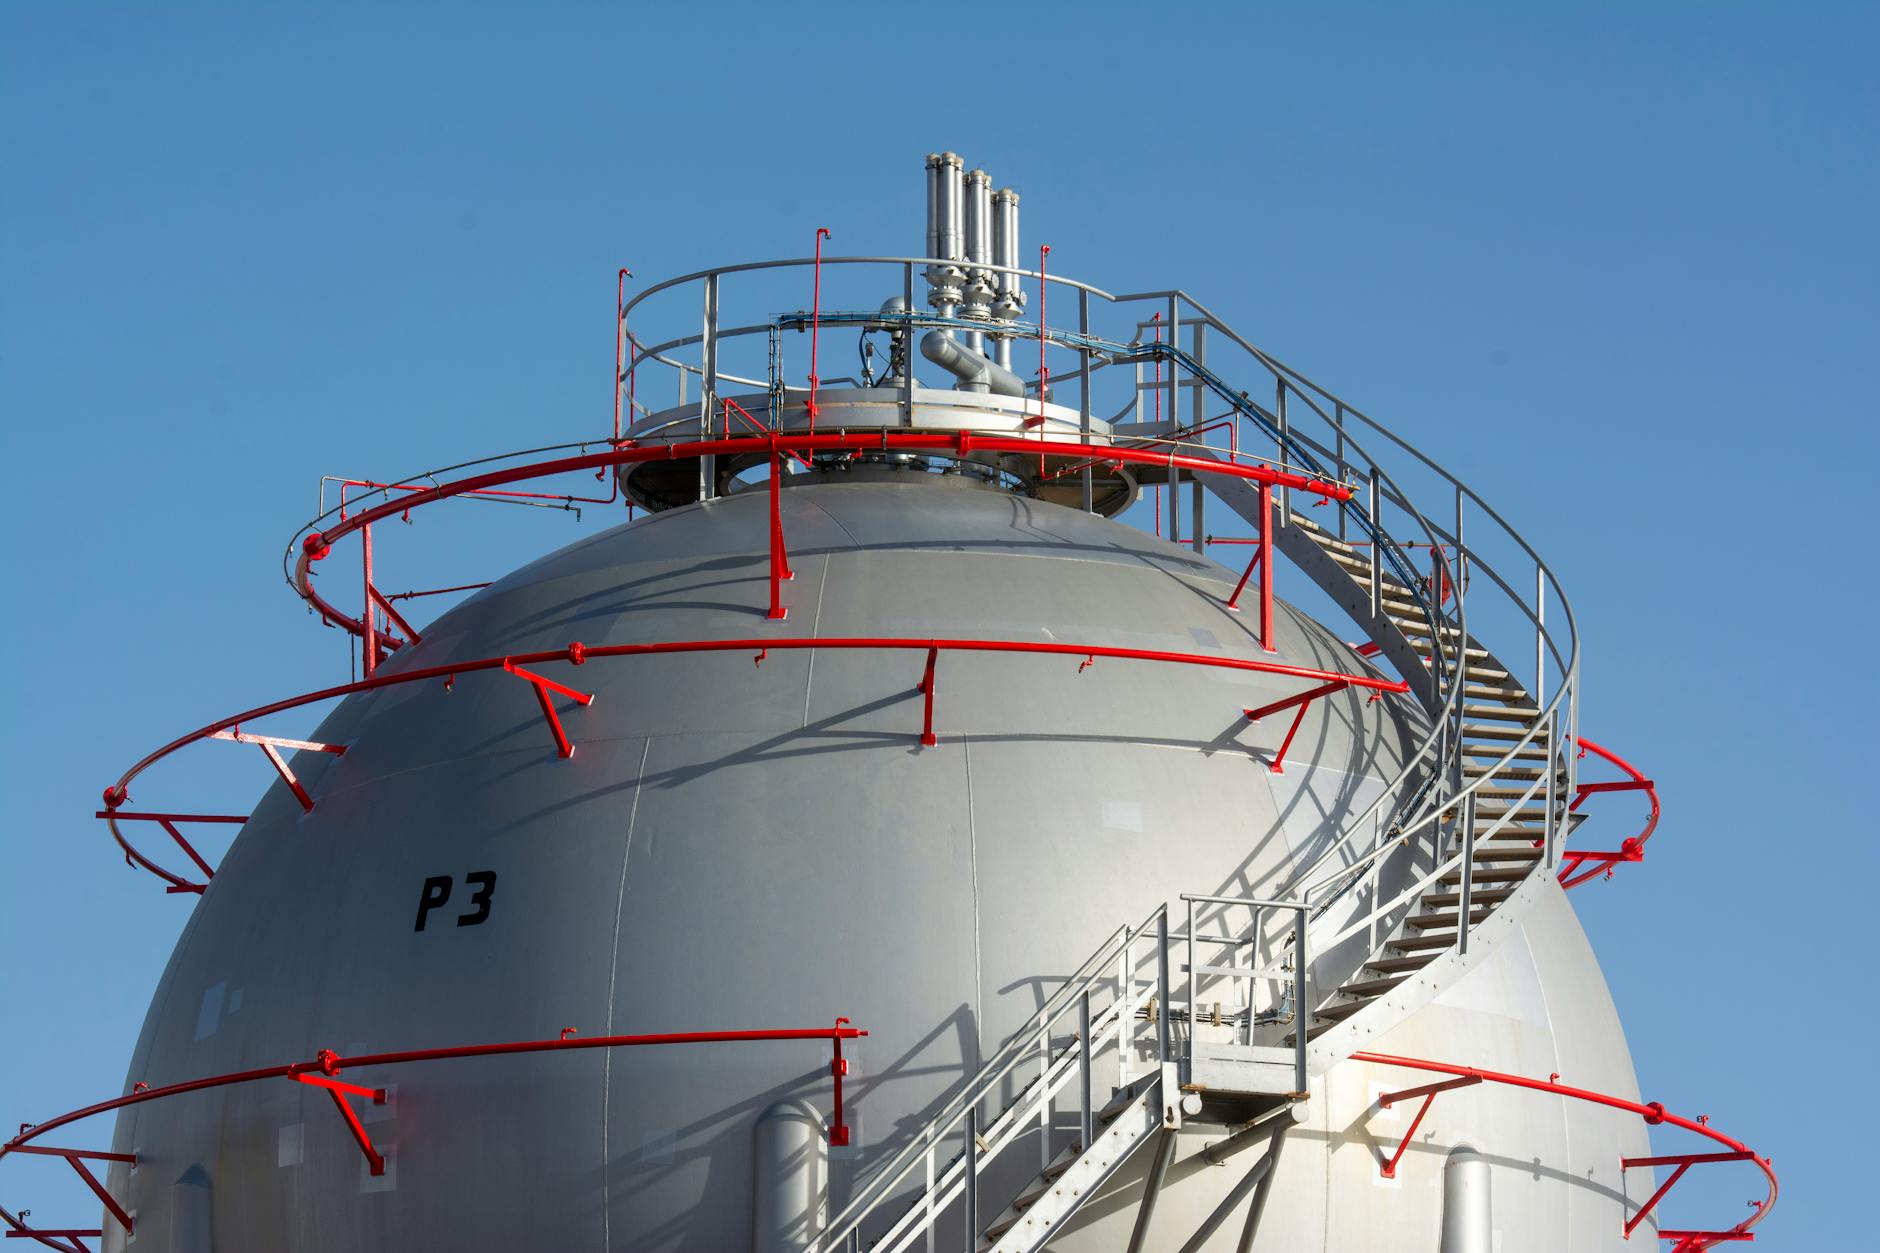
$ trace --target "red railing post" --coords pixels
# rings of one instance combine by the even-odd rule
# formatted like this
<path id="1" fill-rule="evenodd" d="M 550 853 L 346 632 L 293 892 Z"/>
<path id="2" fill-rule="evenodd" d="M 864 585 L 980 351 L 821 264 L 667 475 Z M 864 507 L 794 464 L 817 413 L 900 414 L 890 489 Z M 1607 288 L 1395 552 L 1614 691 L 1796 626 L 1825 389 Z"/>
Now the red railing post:
<path id="1" fill-rule="evenodd" d="M 363 640 L 363 669 L 365 677 L 371 678 L 376 670 L 378 659 L 378 647 L 374 614 L 374 602 L 372 533 L 370 523 L 360 526 L 361 535 L 364 602 L 362 612 Z"/>
<path id="2" fill-rule="evenodd" d="M 795 578 L 789 566 L 781 522 L 780 489 L 784 463 L 782 452 L 775 452 L 771 459 L 769 493 L 770 518 L 769 523 L 770 556 L 769 565 L 770 606 L 766 617 L 774 620 L 785 620 L 788 612 L 781 599 L 781 582 Z"/>
<path id="3" fill-rule="evenodd" d="M 843 1120 L 843 1081 L 849 1070 L 848 1063 L 842 1054 L 842 1028 L 851 1021 L 846 1016 L 838 1016 L 835 1021 L 832 1039 L 833 1055 L 831 1068 L 833 1089 L 833 1113 L 828 1135 L 828 1143 L 835 1148 L 850 1144 L 850 1131 Z"/>
<path id="4" fill-rule="evenodd" d="M 934 691 L 938 646 L 930 646 L 927 653 L 924 672 L 919 688 L 924 697 L 924 708 L 923 729 L 920 742 L 924 746 L 933 747 L 938 743 L 933 728 Z"/>
<path id="5" fill-rule="evenodd" d="M 1261 602 L 1260 639 L 1262 648 L 1269 653 L 1278 651 L 1273 644 L 1274 632 L 1272 536 L 1272 508 L 1273 492 L 1271 483 L 1262 479 L 1258 489 L 1261 525 L 1257 555 L 1260 567 L 1260 598 Z"/>

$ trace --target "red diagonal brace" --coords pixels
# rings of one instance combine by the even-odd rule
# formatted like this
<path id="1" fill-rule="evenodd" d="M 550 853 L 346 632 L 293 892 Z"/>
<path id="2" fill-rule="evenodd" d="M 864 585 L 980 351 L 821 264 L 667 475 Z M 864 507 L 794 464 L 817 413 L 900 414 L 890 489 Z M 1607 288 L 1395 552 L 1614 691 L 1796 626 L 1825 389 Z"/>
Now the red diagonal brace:
<path id="1" fill-rule="evenodd" d="M 385 1091 L 344 1082 L 323 1076 L 297 1072 L 293 1078 L 305 1084 L 326 1089 L 368 1162 L 370 1175 L 383 1176 L 386 1161 L 374 1148 L 369 1136 L 355 1111 L 346 1099 L 348 1095 L 369 1098 L 375 1106 L 385 1104 Z"/>
<path id="2" fill-rule="evenodd" d="M 64 1246 L 53 1244 L 47 1247 L 68 1249 L 76 1253 L 90 1253 L 89 1246 L 82 1243 L 82 1237 L 103 1238 L 102 1229 L 42 1229 L 21 1227 L 7 1230 L 5 1234 L 7 1238 L 17 1238 L 38 1239 L 42 1244 L 52 1239 L 61 1239 L 70 1242 Z"/>
<path id="3" fill-rule="evenodd" d="M 369 585 L 368 590 L 373 601 L 384 611 L 387 616 L 405 635 L 411 644 L 419 643 L 422 637 L 395 608 L 391 601 L 374 586 Z"/>
<path id="4" fill-rule="evenodd" d="M 1382 1177 L 1394 1179 L 1397 1166 L 1407 1150 L 1436 1096 L 1443 1091 L 1480 1084 L 1481 1076 L 1467 1076 L 1381 1095 L 1378 1102 L 1381 1109 L 1388 1109 L 1396 1101 L 1419 1096 L 1423 1097 L 1423 1102 L 1397 1150 L 1381 1168 Z"/>
<path id="5" fill-rule="evenodd" d="M 1245 570 L 1228 601 L 1226 606 L 1230 611 L 1239 612 L 1238 599 L 1245 588 L 1255 569 L 1265 555 L 1266 549 L 1263 544 L 1256 548 Z"/>
<path id="6" fill-rule="evenodd" d="M 924 696 L 924 712 L 923 729 L 920 742 L 924 746 L 934 746 L 938 743 L 933 728 L 933 716 L 935 677 L 938 647 L 930 647 L 928 651 L 922 680 L 917 690 Z"/>
<path id="7" fill-rule="evenodd" d="M 344 756 L 345 746 L 246 733 L 235 727 L 215 732 L 209 738 L 258 745 L 307 813 L 312 811 L 315 803 L 277 750 L 283 747 L 301 751 L 312 751 Z"/>
<path id="8" fill-rule="evenodd" d="M 1320 697 L 1342 690 L 1350 685 L 1349 680 L 1334 680 L 1299 694 L 1255 709 L 1244 709 L 1245 716 L 1251 721 L 1257 722 L 1263 717 L 1296 706 L 1298 710 L 1270 768 L 1275 773 L 1283 773 L 1283 763 L 1287 752 L 1302 723 L 1310 703 Z"/>
<path id="9" fill-rule="evenodd" d="M 574 753 L 574 747 L 564 732 L 561 722 L 549 696 L 551 691 L 567 696 L 584 706 L 591 705 L 595 698 L 593 694 L 581 692 L 516 665 L 506 658 L 502 661 L 504 670 L 527 681 L 533 687 L 543 714 L 556 744 L 558 756 L 569 759 Z"/>
<path id="10" fill-rule="evenodd" d="M 115 1220 L 120 1223 L 127 1235 L 133 1232 L 134 1226 L 132 1218 L 84 1164 L 85 1159 L 133 1164 L 138 1160 L 135 1154 L 127 1154 L 25 1145 L 12 1149 L 18 1153 L 63 1157 L 98 1198 Z M 74 1232 L 60 1234 L 83 1235 L 97 1235 L 97 1232 Z"/>
<path id="11" fill-rule="evenodd" d="M 1668 1177 L 1624 1225 L 1624 1234 L 1627 1239 L 1645 1219 L 1691 1166 L 1705 1163 L 1753 1160 L 1754 1154 L 1747 1151 L 1729 1151 L 1700 1154 L 1670 1155 L 1622 1159 L 1622 1171 L 1636 1167 L 1675 1165 L 1676 1169 Z M 1704 1236 L 1712 1233 L 1680 1233 L 1680 1236 Z M 1661 1238 L 1671 1238 L 1668 1233 L 1660 1232 Z M 1687 1240 L 1678 1247 L 1686 1247 Z"/>

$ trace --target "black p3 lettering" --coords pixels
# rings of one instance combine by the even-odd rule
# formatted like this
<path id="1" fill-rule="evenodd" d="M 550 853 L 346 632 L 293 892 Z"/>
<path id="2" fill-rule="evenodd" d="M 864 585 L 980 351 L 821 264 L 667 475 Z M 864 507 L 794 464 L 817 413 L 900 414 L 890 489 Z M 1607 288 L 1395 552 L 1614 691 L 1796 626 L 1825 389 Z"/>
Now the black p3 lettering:
<path id="1" fill-rule="evenodd" d="M 497 876 L 494 871 L 485 870 L 468 873 L 464 877 L 466 883 L 475 887 L 469 901 L 473 911 L 458 916 L 455 921 L 458 927 L 478 925 L 489 919 Z M 450 900 L 454 882 L 451 876 L 430 876 L 423 883 L 413 932 L 425 931 L 429 913 L 443 906 Z"/>
<path id="2" fill-rule="evenodd" d="M 416 933 L 424 930 L 429 912 L 447 902 L 451 894 L 453 879 L 449 876 L 433 876 L 426 879 L 422 889 L 414 929 Z"/>
<path id="3" fill-rule="evenodd" d="M 458 927 L 478 925 L 487 920 L 491 909 L 491 902 L 497 877 L 494 871 L 477 871 L 465 875 L 466 883 L 480 885 L 470 898 L 470 904 L 476 907 L 474 912 L 459 916 L 456 921 Z"/>

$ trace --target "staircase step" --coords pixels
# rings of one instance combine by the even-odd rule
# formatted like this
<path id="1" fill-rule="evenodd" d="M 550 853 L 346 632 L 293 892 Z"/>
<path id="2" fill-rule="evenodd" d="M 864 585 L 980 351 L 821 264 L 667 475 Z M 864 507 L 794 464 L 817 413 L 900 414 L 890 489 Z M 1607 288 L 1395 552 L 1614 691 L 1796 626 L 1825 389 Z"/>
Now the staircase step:
<path id="1" fill-rule="evenodd" d="M 1411 618 L 1392 616 L 1388 619 L 1401 632 L 1407 636 L 1431 637 L 1433 633 L 1427 622 L 1419 618 Z M 1459 633 L 1459 628 L 1447 624 L 1437 628 L 1445 639 L 1454 639 Z"/>
<path id="2" fill-rule="evenodd" d="M 1470 681 L 1465 683 L 1464 694 L 1465 698 L 1489 699 L 1513 703 L 1529 701 L 1528 693 L 1518 685 L 1502 685 Z"/>
<path id="3" fill-rule="evenodd" d="M 1452 916 L 1461 903 L 1459 892 L 1428 892 L 1420 900 L 1427 908 L 1450 911 Z M 1472 890 L 1472 904 L 1489 908 L 1506 900 L 1513 893 L 1511 888 Z"/>
<path id="4" fill-rule="evenodd" d="M 1506 721 L 1515 721 L 1529 726 L 1539 717 L 1540 712 L 1537 708 L 1530 706 L 1464 704 L 1463 709 L 1464 716 Z"/>
<path id="5" fill-rule="evenodd" d="M 1476 849 L 1473 860 L 1477 863 L 1491 862 L 1511 864 L 1518 863 L 1531 863 L 1543 859 L 1543 850 L 1528 843 L 1503 845 L 1491 840 L 1488 844 L 1480 846 Z"/>
<path id="6" fill-rule="evenodd" d="M 1517 780 L 1517 785 L 1503 787 L 1493 783 L 1477 787 L 1473 794 L 1479 799 L 1502 799 L 1522 801 L 1524 807 L 1531 805 L 1544 805 L 1546 800 L 1544 788 L 1535 790 L 1532 797 L 1527 796 L 1533 785 L 1532 781 L 1520 786 Z M 1478 817 L 1487 812 L 1486 808 L 1478 807 Z M 1502 776 L 1498 774 L 1495 776 L 1498 781 Z"/>
<path id="7" fill-rule="evenodd" d="M 1504 726 L 1474 723 L 1465 723 L 1461 728 L 1461 734 L 1464 740 L 1488 740 L 1517 741 L 1527 737 L 1530 725 L 1512 726 Z M 1536 737 L 1536 743 L 1545 744 L 1545 733 Z"/>
<path id="8" fill-rule="evenodd" d="M 1459 914 L 1453 909 L 1447 911 L 1413 916 L 1405 920 L 1405 925 L 1415 930 L 1424 931 L 1439 929 L 1456 929 Z M 1471 912 L 1471 925 L 1477 924 L 1491 916 L 1493 909 L 1479 909 Z"/>
<path id="9" fill-rule="evenodd" d="M 1436 954 L 1431 951 L 1404 956 L 1379 958 L 1365 962 L 1364 969 L 1385 974 L 1402 973 L 1406 974 L 1413 973 L 1435 959 Z"/>
<path id="10" fill-rule="evenodd" d="M 1476 866 L 1472 871 L 1472 884 L 1493 883 L 1517 883 L 1526 879 L 1530 871 L 1526 866 L 1513 868 Z M 1448 885 L 1460 884 L 1461 874 L 1459 870 L 1443 876 L 1439 882 Z"/>
<path id="11" fill-rule="evenodd" d="M 1374 1001 L 1375 997 L 1359 1000 L 1329 1003 L 1315 1011 L 1315 1018 L 1333 1022 L 1352 1016 Z"/>
<path id="12" fill-rule="evenodd" d="M 1464 762 L 1462 772 L 1465 777 L 1485 777 L 1491 775 L 1498 779 L 1531 782 L 1542 779 L 1544 772 L 1539 768 L 1527 768 L 1503 766 L 1490 762 Z M 1565 775 L 1564 771 L 1556 771 L 1556 777 L 1564 787 Z"/>
<path id="13" fill-rule="evenodd" d="M 1549 759 L 1550 751 L 1542 737 L 1535 742 L 1513 749 L 1506 744 L 1465 743 L 1460 746 L 1463 755 L 1473 757 L 1488 757 L 1500 760 L 1531 761 L 1544 761 Z"/>
<path id="14" fill-rule="evenodd" d="M 1409 952 L 1424 950 L 1439 950 L 1451 947 L 1455 942 L 1452 917 L 1449 930 L 1437 933 L 1398 937 L 1389 942 L 1388 948 Z"/>
<path id="15" fill-rule="evenodd" d="M 1338 990 L 1340 994 L 1363 998 L 1376 998 L 1407 980 L 1411 975 L 1407 972 L 1383 977 L 1356 981 L 1342 985 Z"/>

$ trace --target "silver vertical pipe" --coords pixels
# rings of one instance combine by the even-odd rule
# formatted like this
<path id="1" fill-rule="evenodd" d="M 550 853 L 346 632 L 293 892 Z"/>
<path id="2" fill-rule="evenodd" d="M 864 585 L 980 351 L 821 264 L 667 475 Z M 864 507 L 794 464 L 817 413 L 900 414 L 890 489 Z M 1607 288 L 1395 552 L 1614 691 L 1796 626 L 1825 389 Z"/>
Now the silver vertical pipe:
<path id="1" fill-rule="evenodd" d="M 964 256 L 967 266 L 962 315 L 968 318 L 985 320 L 991 318 L 994 287 L 991 271 L 987 268 L 992 258 L 991 186 L 989 177 L 983 169 L 975 169 L 965 174 L 964 225 Z M 985 352 L 985 334 L 975 329 L 967 334 L 967 343 L 977 352 Z"/>
<path id="2" fill-rule="evenodd" d="M 1026 300 L 1019 275 L 1008 271 L 1019 265 L 1019 195 L 1010 188 L 1001 188 L 993 194 L 993 264 L 1004 268 L 995 274 L 997 290 L 993 308 L 993 317 L 1002 322 L 1012 322 L 1022 313 Z M 996 362 L 1009 371 L 1012 364 L 1012 337 L 1002 333 L 995 342 Z"/>
<path id="3" fill-rule="evenodd" d="M 1341 483 L 1347 480 L 1346 447 L 1346 433 L 1344 427 L 1344 407 L 1341 402 L 1336 402 L 1334 422 L 1336 437 L 1336 466 L 1338 479 Z M 1347 512 L 1342 503 L 1338 510 L 1338 537 L 1341 542 L 1347 542 Z"/>
<path id="4" fill-rule="evenodd" d="M 904 266 L 903 296 L 905 312 L 908 316 L 903 335 L 902 404 L 905 424 L 911 428 L 914 424 L 914 331 L 913 316 L 915 308 L 913 297 L 915 272 L 912 262 Z"/>
<path id="5" fill-rule="evenodd" d="M 1289 429 L 1287 411 L 1287 387 L 1283 378 L 1277 378 L 1275 411 L 1279 437 L 1277 451 L 1281 466 L 1287 464 L 1287 447 L 1289 440 Z M 1290 487 L 1281 484 L 1278 492 L 1281 527 L 1290 524 L 1291 515 L 1290 500 Z"/>
<path id="6" fill-rule="evenodd" d="M 1542 763 L 1546 771 L 1545 790 L 1545 817 L 1543 826 L 1544 866 L 1551 871 L 1556 866 L 1558 839 L 1558 824 L 1556 820 L 1556 784 L 1558 773 L 1556 754 L 1559 748 L 1555 733 L 1557 722 L 1557 714 L 1549 713 L 1546 730 L 1547 754 Z"/>

